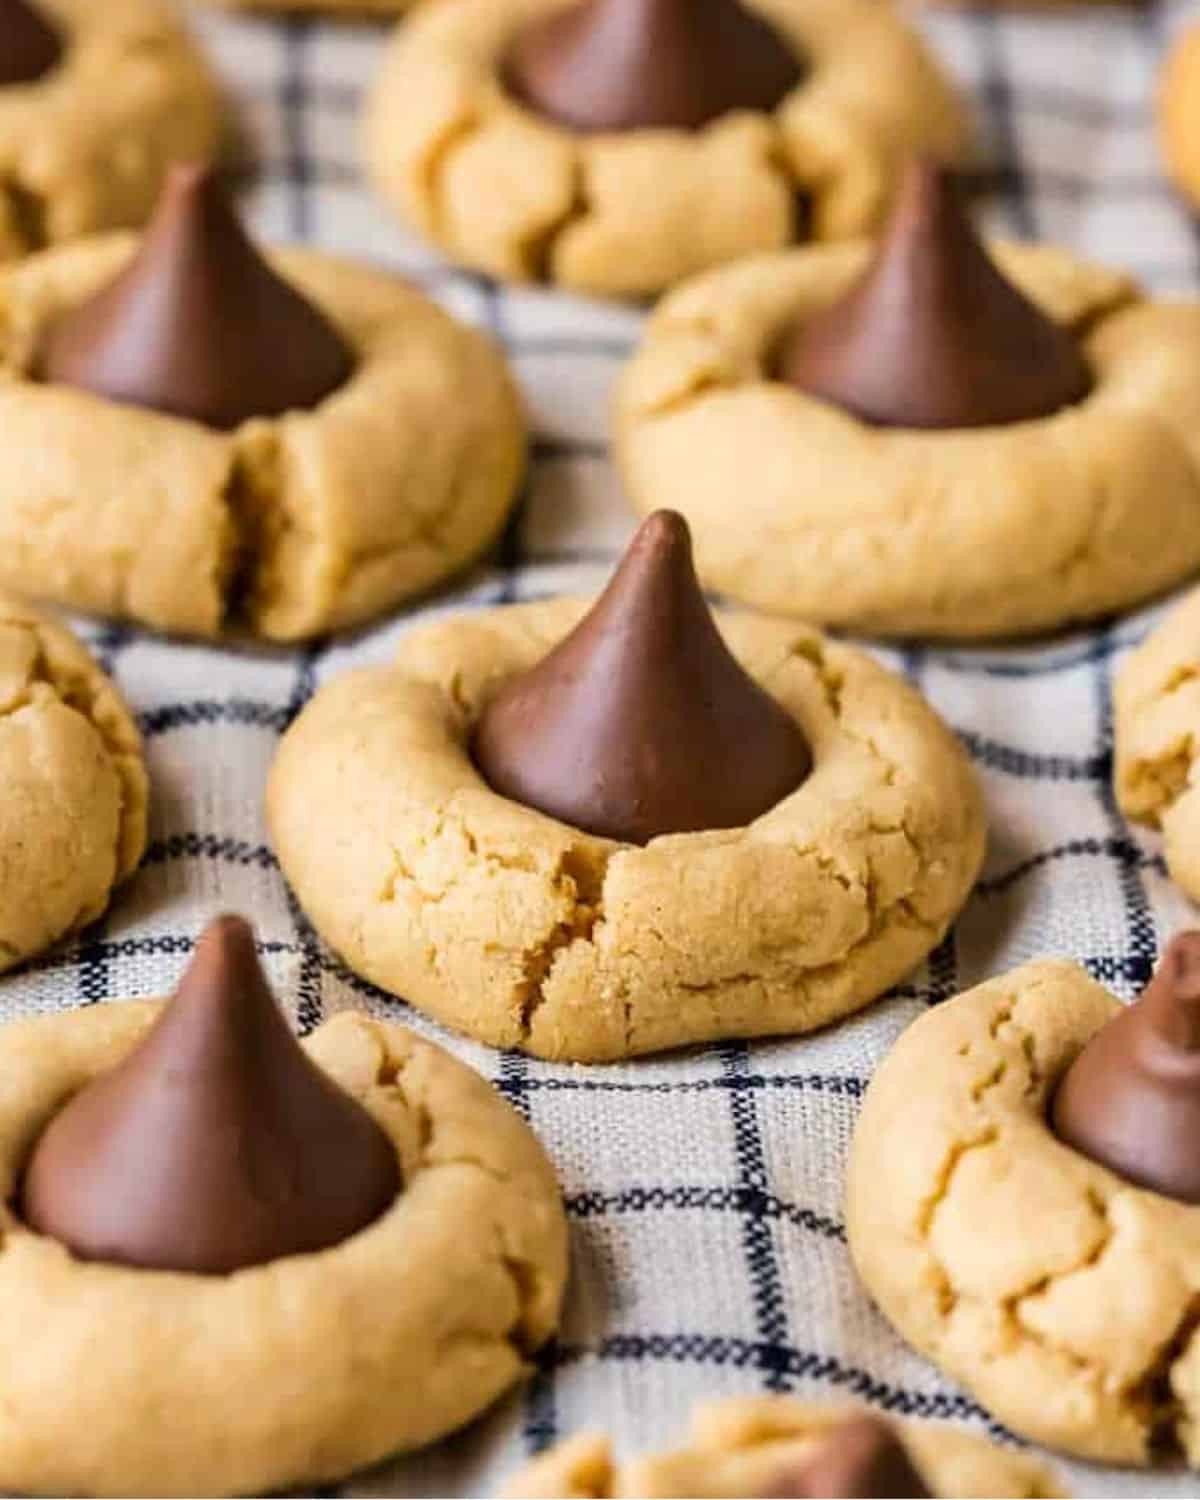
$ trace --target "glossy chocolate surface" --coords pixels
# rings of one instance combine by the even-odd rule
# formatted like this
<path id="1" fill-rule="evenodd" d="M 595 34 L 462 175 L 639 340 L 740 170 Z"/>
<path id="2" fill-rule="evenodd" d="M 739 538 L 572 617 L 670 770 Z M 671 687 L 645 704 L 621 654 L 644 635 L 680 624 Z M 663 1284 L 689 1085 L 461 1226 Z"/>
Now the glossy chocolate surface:
<path id="1" fill-rule="evenodd" d="M 482 714 L 474 738 L 475 761 L 491 787 L 503 795 L 589 832 L 640 845 L 661 834 L 744 826 L 798 788 L 812 768 L 810 749 L 796 721 L 744 671 L 725 645 L 695 577 L 688 526 L 680 515 L 660 510 L 643 523 L 606 591 L 576 629 L 531 670 L 504 685 Z"/>
<path id="2" fill-rule="evenodd" d="M 184 165 L 173 167 L 153 218 L 132 261 L 116 279 L 80 305 L 64 312 L 45 331 L 35 370 L 46 381 L 78 387 L 111 400 L 187 418 L 216 429 L 229 430 L 254 417 L 269 417 L 316 406 L 350 377 L 355 362 L 343 338 L 322 313 L 273 271 L 248 238 L 210 167 Z"/>
<path id="3" fill-rule="evenodd" d="M 533 111 L 578 132 L 627 131 L 657 128 L 697 129 L 734 110 L 771 113 L 804 78 L 802 62 L 768 22 L 741 0 L 584 0 L 535 23 L 519 36 L 505 64 L 505 81 L 510 90 Z"/>
<path id="4" fill-rule="evenodd" d="M 1046 417 L 1085 398 L 1092 380 L 1076 335 L 1049 318 L 999 272 L 973 229 L 951 172 L 930 159 L 916 159 L 906 171 L 891 218 L 867 271 L 846 295 L 789 331 L 777 354 L 776 375 L 781 380 L 877 426 L 948 429 L 1004 425 Z"/>
<path id="5" fill-rule="evenodd" d="M 150 1269 L 219 1274 L 337 1245 L 381 1216 L 402 1186 L 394 1144 L 366 1110 L 314 1064 L 296 1040 L 266 984 L 248 923 L 228 916 L 209 925 L 173 998 L 142 1043 L 115 1068 L 86 1085 L 50 1120 L 32 1151 L 22 1185 L 20 1212 L 30 1227 L 65 1244 L 80 1258 Z"/>
<path id="6" fill-rule="evenodd" d="M 1092 1039 L 1061 1080 L 1052 1103 L 1052 1124 L 1062 1140 L 1132 1183 L 1188 1203 L 1200 1203 L 1200 930 L 1177 935 L 1165 949 L 1160 966 L 1141 997 L 1106 1025 Z"/>
<path id="7" fill-rule="evenodd" d="M 0 86 L 32 83 L 42 78 L 58 64 L 62 55 L 62 43 L 57 30 L 36 6 L 24 0 L 0 0 Z"/>

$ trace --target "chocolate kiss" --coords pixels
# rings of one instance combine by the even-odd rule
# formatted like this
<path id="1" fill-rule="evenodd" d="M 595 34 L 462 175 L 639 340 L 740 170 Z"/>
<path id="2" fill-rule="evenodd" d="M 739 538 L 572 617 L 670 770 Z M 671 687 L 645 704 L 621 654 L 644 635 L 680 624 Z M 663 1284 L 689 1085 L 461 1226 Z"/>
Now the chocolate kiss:
<path id="1" fill-rule="evenodd" d="M 24 0 L 0 0 L 0 86 L 34 82 L 52 69 L 61 58 L 62 48 L 58 33 Z"/>
<path id="2" fill-rule="evenodd" d="M 1101 1029 L 1067 1071 L 1054 1096 L 1051 1121 L 1061 1140 L 1133 1183 L 1187 1203 L 1200 1203 L 1200 930 L 1177 935 L 1167 947 L 1158 970 L 1140 998 Z"/>
<path id="3" fill-rule="evenodd" d="M 870 1497 L 881 1497 L 885 1500 L 921 1500 L 931 1494 L 916 1470 L 903 1445 L 890 1425 L 874 1417 L 866 1415 L 850 1419 L 836 1428 L 809 1459 L 783 1475 L 771 1493 L 772 1497 L 826 1497 L 830 1500 L 866 1500 Z"/>
<path id="4" fill-rule="evenodd" d="M 313 407 L 348 378 L 354 363 L 342 338 L 319 311 L 273 272 L 247 237 L 209 167 L 178 165 L 171 170 L 154 216 L 131 263 L 101 292 L 61 316 L 48 330 L 40 350 L 38 373 L 47 380 L 79 387 L 115 401 L 166 412 L 220 429 L 231 429 L 248 419 Z"/>
<path id="5" fill-rule="evenodd" d="M 179 987 L 148 1036 L 124 1061 L 83 1088 L 51 1121 L 35 1145 L 23 1182 L 21 1212 L 32 1228 L 65 1244 L 82 1258 L 154 1269 L 217 1274 L 335 1245 L 378 1218 L 401 1188 L 396 1152 L 388 1137 L 366 1111 L 315 1065 L 295 1040 L 263 977 L 247 922 L 224 916 L 207 927 Z"/>
<path id="6" fill-rule="evenodd" d="M 1092 384 L 1088 368 L 1073 333 L 1052 321 L 999 273 L 975 233 L 949 171 L 928 159 L 917 159 L 906 172 L 889 222 L 867 272 L 844 297 L 792 330 L 783 344 L 776 367 L 779 379 L 880 426 L 945 429 L 1000 425 L 1044 417 L 1085 398 Z"/>
<path id="7" fill-rule="evenodd" d="M 627 131 L 656 128 L 697 129 L 731 110 L 771 111 L 800 83 L 805 68 L 767 22 L 738 0 L 584 0 L 529 27 L 519 36 L 506 64 L 506 83 L 518 98 L 536 111 L 576 131 Z"/>
<path id="8" fill-rule="evenodd" d="M 791 793 L 812 769 L 808 744 L 794 720 L 746 674 L 724 644 L 699 587 L 692 561 L 690 533 L 681 515 L 660 510 L 643 523 L 604 594 L 570 635 L 529 671 L 507 683 L 483 712 L 474 737 L 475 761 L 492 788 L 504 796 L 595 834 L 640 845 L 661 834 L 744 826 Z"/>

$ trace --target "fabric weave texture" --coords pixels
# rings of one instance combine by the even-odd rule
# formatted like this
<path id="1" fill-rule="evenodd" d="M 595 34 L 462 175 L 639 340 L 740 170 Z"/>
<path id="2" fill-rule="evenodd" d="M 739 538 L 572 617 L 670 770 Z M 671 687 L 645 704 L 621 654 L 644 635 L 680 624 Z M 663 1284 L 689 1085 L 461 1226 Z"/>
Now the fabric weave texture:
<path id="1" fill-rule="evenodd" d="M 384 662 L 412 623 L 442 611 L 598 588 L 633 526 L 606 455 L 609 388 L 636 338 L 641 314 L 533 289 L 503 289 L 451 269 L 401 230 L 362 186 L 356 118 L 387 30 L 383 24 L 194 15 L 238 112 L 245 208 L 259 233 L 369 258 L 407 274 L 453 311 L 490 329 L 506 348 L 526 395 L 536 439 L 525 499 L 493 558 L 431 602 L 359 635 L 294 653 L 167 643 L 136 631 L 86 623 L 81 629 L 129 699 L 145 732 L 152 785 L 151 846 L 143 868 L 101 925 L 0 984 L 0 1020 L 171 989 L 205 920 L 222 908 L 243 912 L 255 921 L 269 971 L 303 1031 L 347 1006 L 405 1021 L 473 1064 L 529 1119 L 555 1160 L 570 1214 L 575 1267 L 562 1336 L 526 1389 L 450 1443 L 348 1483 L 336 1494 L 491 1495 L 530 1452 L 584 1427 L 608 1429 L 627 1454 L 674 1443 L 695 1400 L 740 1392 L 795 1391 L 809 1398 L 857 1398 L 896 1415 L 948 1418 L 1003 1437 L 976 1403 L 901 1344 L 858 1286 L 848 1259 L 840 1198 L 850 1134 L 871 1070 L 905 1026 L 928 1006 L 1037 955 L 1070 955 L 1125 998 L 1145 983 L 1163 940 L 1195 915 L 1167 880 L 1157 839 L 1127 826 L 1111 795 L 1111 670 L 1160 615 L 1160 606 L 1105 628 L 1016 649 L 880 648 L 879 657 L 911 678 L 962 737 L 983 776 L 993 833 L 985 875 L 953 932 L 909 983 L 858 1018 L 799 1041 L 728 1045 L 603 1069 L 551 1066 L 456 1039 L 351 975 L 316 938 L 289 895 L 268 847 L 262 813 L 263 781 L 279 735 L 320 684 L 354 666 Z M 1200 235 L 1162 177 L 1149 116 L 1156 66 L 1189 6 L 1058 7 L 1046 12 L 922 11 L 918 22 L 975 101 L 996 231 L 1056 241 L 1132 272 L 1158 292 L 1195 294 L 1200 273 Z M 1054 1461 L 1076 1495 L 1192 1495 L 1194 1478 L 1101 1470 Z"/>

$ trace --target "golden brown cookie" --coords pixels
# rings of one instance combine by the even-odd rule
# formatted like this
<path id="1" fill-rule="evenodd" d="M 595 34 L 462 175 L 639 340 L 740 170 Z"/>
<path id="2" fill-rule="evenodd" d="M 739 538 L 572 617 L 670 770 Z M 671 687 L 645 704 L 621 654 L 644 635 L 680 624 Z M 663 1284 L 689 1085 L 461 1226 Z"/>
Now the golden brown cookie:
<path id="1" fill-rule="evenodd" d="M 786 1487 L 786 1480 L 810 1462 L 825 1442 L 836 1437 L 839 1427 L 862 1416 L 860 1407 L 808 1403 L 789 1396 L 735 1397 L 700 1406 L 694 1412 L 686 1444 L 672 1451 L 617 1464 L 609 1440 L 598 1434 L 581 1434 L 560 1444 L 529 1465 L 505 1487 L 511 1497 L 589 1497 L 755 1496 L 817 1492 Z M 1041 1462 L 944 1425 L 907 1422 L 894 1430 L 931 1495 L 951 1497 L 1054 1497 L 1062 1493 Z"/>
<path id="2" fill-rule="evenodd" d="M 1178 187 L 1194 205 L 1200 205 L 1200 24 L 1193 22 L 1177 39 L 1163 67 L 1158 88 L 1158 123 L 1160 144 L 1168 171 Z"/>
<path id="3" fill-rule="evenodd" d="M 1028 633 L 1111 613 L 1164 590 L 1200 567 L 1200 305 L 1166 305 L 1142 297 L 1127 278 L 1049 247 L 996 244 L 990 250 L 1005 275 L 1052 318 L 1078 331 L 1094 378 L 1089 396 L 1049 417 L 1002 426 L 936 431 L 873 426 L 772 377 L 771 356 L 784 332 L 842 296 L 861 274 L 871 251 L 862 244 L 804 249 L 754 258 L 696 279 L 667 296 L 650 321 L 642 348 L 622 378 L 616 402 L 616 455 L 630 496 L 639 512 L 670 505 L 691 523 L 701 575 L 711 587 L 760 608 L 872 633 L 964 637 Z M 748 478 L 746 454 L 758 457 Z"/>
<path id="4" fill-rule="evenodd" d="M 357 361 L 351 377 L 314 409 L 249 421 L 230 432 L 34 379 L 30 372 L 40 334 L 54 315 L 81 302 L 130 261 L 135 237 L 115 234 L 42 254 L 0 273 L 0 423 L 7 437 L 0 459 L 0 578 L 22 590 L 78 609 L 131 619 L 161 630 L 208 637 L 239 627 L 272 640 L 293 640 L 362 623 L 455 573 L 491 543 L 511 506 L 525 461 L 525 432 L 518 400 L 500 354 L 484 335 L 457 322 L 406 282 L 356 263 L 300 250 L 279 251 L 271 263 L 328 316 Z"/>
<path id="5" fill-rule="evenodd" d="M 1167 863 L 1172 877 L 1195 900 L 1200 900 L 1200 794 L 1197 790 L 1196 764 L 1200 751 L 1200 590 L 1188 594 L 1119 669 L 1114 686 L 1115 788 L 1120 807 L 1128 818 L 1163 830 Z"/>
<path id="6" fill-rule="evenodd" d="M 116 1495 L 262 1494 L 337 1478 L 392 1453 L 426 1445 L 473 1418 L 527 1372 L 530 1356 L 556 1327 L 566 1274 L 566 1225 L 551 1167 L 530 1130 L 481 1078 L 444 1052 L 401 1028 L 346 1012 L 324 1024 L 304 1043 L 313 1060 L 380 1123 L 399 1155 L 403 1188 L 382 1217 L 330 1249 L 278 1258 L 225 1276 L 148 1270 L 77 1258 L 51 1237 L 34 1234 L 10 1207 L 29 1149 L 65 1099 L 130 1054 L 160 1012 L 156 1002 L 105 1003 L 0 1029 L 0 1408 L 0 1487 L 12 1493 Z"/>
<path id="7" fill-rule="evenodd" d="M 108 905 L 114 888 L 136 870 L 146 845 L 148 786 L 139 732 L 119 693 L 71 632 L 6 595 L 0 595 L 0 757 L 5 793 L 0 811 L 0 971 L 7 969 L 99 918 Z"/>
<path id="8" fill-rule="evenodd" d="M 1177 1444 L 1193 1467 L 1200 1467 L 1200 1208 L 1133 1185 L 1060 1141 L 1047 1122 L 1047 1106 L 1072 1061 L 1119 1008 L 1118 1001 L 1074 964 L 1041 960 L 978 987 L 930 1011 L 909 1028 L 873 1076 L 855 1135 L 847 1191 L 847 1225 L 852 1258 L 867 1288 L 905 1340 L 973 1392 L 999 1420 L 1021 1435 L 1096 1462 L 1149 1465 L 1168 1443 Z"/>
<path id="9" fill-rule="evenodd" d="M 505 681 L 535 663 L 581 619 L 584 604 L 563 600 L 487 611 L 427 626 L 406 636 L 395 664 L 346 675 L 322 689 L 285 736 L 271 771 L 267 815 L 282 868 L 318 930 L 354 970 L 449 1025 L 490 1044 L 559 1059 L 606 1061 L 712 1039 L 808 1031 L 865 1006 L 909 972 L 940 941 L 976 878 L 986 837 L 982 802 L 965 753 L 921 697 L 866 655 L 798 625 L 743 616 L 723 616 L 720 627 L 739 662 L 799 723 L 813 750 L 814 771 L 799 788 L 747 827 L 658 837 L 642 847 L 592 836 L 494 793 L 471 761 L 468 743 L 483 708 Z"/>
<path id="10" fill-rule="evenodd" d="M 748 0 L 811 62 L 810 74 L 773 113 L 728 113 L 699 131 L 645 130 L 582 136 L 523 108 L 500 82 L 503 62 L 521 29 L 570 0 L 446 0 L 419 8 L 392 41 L 370 105 L 364 138 L 368 167 L 380 192 L 395 202 L 406 219 L 456 260 L 503 279 L 545 279 L 572 290 L 610 296 L 646 296 L 709 266 L 791 243 L 798 235 L 797 194 L 811 198 L 811 236 L 821 241 L 864 233 L 875 227 L 887 204 L 897 167 L 910 151 L 925 149 L 952 160 L 962 156 L 968 134 L 963 107 L 917 35 L 893 8 L 865 0 Z"/>
<path id="11" fill-rule="evenodd" d="M 0 87 L 0 261 L 97 231 L 141 224 L 152 208 L 168 165 L 176 159 L 211 157 L 217 146 L 220 124 L 219 94 L 202 58 L 171 7 L 159 0 L 36 0 L 62 37 L 63 51 L 58 63 L 36 81 Z"/>

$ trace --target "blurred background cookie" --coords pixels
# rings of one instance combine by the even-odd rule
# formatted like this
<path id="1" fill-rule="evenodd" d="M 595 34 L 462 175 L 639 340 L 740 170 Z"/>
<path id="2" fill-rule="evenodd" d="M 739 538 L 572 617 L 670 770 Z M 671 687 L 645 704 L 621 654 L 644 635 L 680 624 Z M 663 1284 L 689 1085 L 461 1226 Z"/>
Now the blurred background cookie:
<path id="1" fill-rule="evenodd" d="M 159 0 L 5 0 L 0 6 L 0 261 L 91 232 L 141 224 L 150 213 L 170 162 L 180 158 L 209 158 L 217 147 L 220 114 L 217 90 L 204 61 L 172 9 Z"/>
<path id="2" fill-rule="evenodd" d="M 1159 136 L 1168 171 L 1176 184 L 1194 206 L 1200 206 L 1200 22 L 1195 22 L 1178 37 L 1163 67 L 1158 97 Z"/>
<path id="3" fill-rule="evenodd" d="M 366 115 L 367 168 L 377 188 L 415 228 L 461 264 L 508 280 L 547 280 L 568 289 L 604 296 L 648 296 L 699 270 L 802 240 L 825 241 L 875 229 L 891 197 L 898 167 L 910 151 L 926 149 L 958 160 L 970 136 L 965 107 L 924 42 L 893 7 L 866 0 L 728 0 L 694 8 L 669 0 L 626 10 L 609 0 L 566 6 L 562 0 L 444 0 L 420 7 L 390 45 Z"/>
<path id="4" fill-rule="evenodd" d="M 5 792 L 0 808 L 0 971 L 6 970 L 97 919 L 108 905 L 113 889 L 136 870 L 146 845 L 148 786 L 140 734 L 124 701 L 109 679 L 69 630 L 0 593 L 0 764 Z"/>

